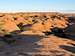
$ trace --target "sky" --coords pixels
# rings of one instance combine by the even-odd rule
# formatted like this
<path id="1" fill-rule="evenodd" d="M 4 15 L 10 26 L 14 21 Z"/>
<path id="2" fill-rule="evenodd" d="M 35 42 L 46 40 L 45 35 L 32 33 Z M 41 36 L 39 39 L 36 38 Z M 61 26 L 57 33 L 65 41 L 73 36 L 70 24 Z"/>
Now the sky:
<path id="1" fill-rule="evenodd" d="M 25 12 L 30 11 L 30 12 L 33 11 L 45 11 L 43 12 L 48 11 L 75 11 L 75 0 L 0 0 L 0 11 L 27 11 Z"/>

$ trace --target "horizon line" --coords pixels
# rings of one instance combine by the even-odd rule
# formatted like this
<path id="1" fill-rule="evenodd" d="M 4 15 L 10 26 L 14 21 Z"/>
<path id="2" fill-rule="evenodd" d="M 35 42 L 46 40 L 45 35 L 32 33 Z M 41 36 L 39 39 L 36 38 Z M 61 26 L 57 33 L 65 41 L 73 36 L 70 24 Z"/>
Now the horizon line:
<path id="1" fill-rule="evenodd" d="M 0 10 L 0 13 L 13 13 L 26 12 L 53 12 L 66 13 L 75 13 L 75 10 L 35 10 L 37 11 L 33 10 L 28 11 L 22 10 L 14 10 L 8 11 L 4 10 Z"/>

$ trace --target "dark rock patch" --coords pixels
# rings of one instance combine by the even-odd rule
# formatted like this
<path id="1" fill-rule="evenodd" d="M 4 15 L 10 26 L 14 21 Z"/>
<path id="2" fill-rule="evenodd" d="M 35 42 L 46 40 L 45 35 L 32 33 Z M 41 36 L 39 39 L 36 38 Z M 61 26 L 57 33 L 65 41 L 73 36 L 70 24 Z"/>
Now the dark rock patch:
<path id="1" fill-rule="evenodd" d="M 75 47 L 71 46 L 61 45 L 59 47 L 70 52 L 75 53 Z"/>

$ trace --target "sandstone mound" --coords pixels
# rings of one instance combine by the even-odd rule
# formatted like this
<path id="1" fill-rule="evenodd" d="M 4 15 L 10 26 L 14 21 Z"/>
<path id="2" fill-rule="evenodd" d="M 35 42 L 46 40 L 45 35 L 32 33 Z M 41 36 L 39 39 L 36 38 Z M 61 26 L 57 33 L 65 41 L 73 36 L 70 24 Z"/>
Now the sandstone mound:
<path id="1" fill-rule="evenodd" d="M 61 14 L 57 13 L 59 14 L 53 13 L 13 13 L 15 14 L 12 13 L 8 14 L 10 13 L 6 14 L 1 14 L 0 16 L 1 20 L 0 18 L 1 22 L 5 22 L 1 25 L 4 27 L 0 27 L 4 29 L 1 29 L 7 32 L 10 32 L 18 30 L 22 30 L 27 31 L 28 28 L 28 32 L 30 28 L 30 32 L 31 30 L 33 34 L 34 33 L 40 32 L 41 33 L 46 31 L 50 31 L 51 33 L 51 29 L 55 27 L 64 29 L 65 28 L 69 26 L 67 24 L 69 23 L 68 20 L 67 16 L 66 16 L 62 14 Z"/>
<path id="2" fill-rule="evenodd" d="M 43 53 L 45 56 L 47 55 L 48 56 L 52 55 L 53 56 L 53 55 L 56 56 L 57 54 L 58 56 L 70 56 L 70 55 L 72 56 L 72 55 L 75 56 L 74 52 L 75 53 L 75 50 L 72 49 L 75 49 L 75 30 L 74 30 L 74 27 L 75 27 L 75 21 L 74 21 L 75 19 L 74 15 L 71 14 L 71 15 L 70 14 L 68 15 L 68 14 L 62 14 L 62 13 L 48 13 L 48 12 L 45 12 L 45 13 L 40 13 L 39 11 L 38 13 L 0 13 L 0 35 L 1 37 L 3 36 L 5 39 L 4 40 L 6 40 L 6 42 L 9 42 L 6 39 L 9 39 L 10 40 L 11 38 L 9 39 L 9 37 L 11 37 L 11 36 L 14 37 L 14 39 L 19 39 L 19 40 L 16 40 L 16 42 L 18 45 L 25 45 L 26 44 L 26 46 L 24 46 L 25 48 L 26 46 L 31 46 L 32 44 L 34 44 L 34 43 L 32 43 L 30 42 L 30 44 L 28 43 L 28 44 L 26 44 L 27 42 L 26 41 L 28 40 L 24 40 L 24 38 L 28 39 L 28 38 L 30 39 L 33 38 L 33 37 L 36 38 L 37 37 L 37 38 L 40 38 L 41 37 L 41 39 L 38 41 L 35 42 L 35 44 L 39 45 L 40 46 L 43 46 L 39 48 L 36 48 L 36 50 L 38 50 L 41 54 L 37 55 L 40 56 L 40 55 L 43 56 Z M 33 56 L 37 56 L 36 54 L 33 54 Z M 34 42 L 35 39 L 33 39 L 33 42 Z M 26 35 L 29 35 L 29 36 L 26 36 Z M 22 41 L 21 38 L 23 38 Z M 9 34 L 8 36 L 7 34 Z M 24 37 L 23 35 L 25 35 Z M 36 35 L 35 37 L 34 35 Z M 31 38 L 30 36 L 32 36 Z M 24 43 L 23 41 L 25 41 Z M 32 45 L 35 46 L 35 45 Z M 38 37 L 38 36 L 40 36 Z M 8 37 L 6 38 L 6 37 Z M 29 37 L 27 38 L 27 37 Z M 67 49 L 67 48 L 69 48 Z M 71 17 L 72 17 L 72 18 Z M 2 36 L 1 35 L 2 35 Z M 4 36 L 3 35 L 4 35 Z M 14 35 L 15 35 L 15 36 Z M 19 43 L 18 42 L 19 42 Z M 25 42 L 26 42 L 26 43 Z M 32 48 L 32 47 L 31 47 Z M 26 48 L 25 49 L 26 49 Z M 42 54 L 42 55 L 41 54 Z M 46 55 L 45 55 L 46 54 Z"/>

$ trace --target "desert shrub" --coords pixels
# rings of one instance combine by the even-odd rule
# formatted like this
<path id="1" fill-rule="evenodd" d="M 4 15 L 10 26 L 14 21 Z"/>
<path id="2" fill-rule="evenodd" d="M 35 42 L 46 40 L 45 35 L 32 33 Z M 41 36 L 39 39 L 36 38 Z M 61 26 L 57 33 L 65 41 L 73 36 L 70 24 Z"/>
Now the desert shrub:
<path id="1" fill-rule="evenodd" d="M 51 17 L 51 18 L 55 18 L 58 17 L 54 15 L 52 16 Z"/>
<path id="2" fill-rule="evenodd" d="M 17 18 L 15 17 L 12 18 L 15 20 L 17 20 Z"/>
<path id="3" fill-rule="evenodd" d="M 33 16 L 36 17 L 38 17 L 38 15 Z"/>
<path id="4" fill-rule="evenodd" d="M 46 18 L 48 17 L 44 15 L 43 17 Z"/>
<path id="5" fill-rule="evenodd" d="M 68 17 L 68 19 L 69 23 L 74 22 L 75 22 L 75 17 L 72 16 Z"/>
<path id="6" fill-rule="evenodd" d="M 34 19 L 32 20 L 33 24 L 34 24 L 38 22 L 38 21 Z"/>
<path id="7" fill-rule="evenodd" d="M 54 33 L 47 31 L 46 31 L 44 32 L 43 33 L 47 36 L 49 35 Z"/>
<path id="8" fill-rule="evenodd" d="M 17 25 L 22 32 L 23 30 L 23 26 L 22 28 L 23 24 L 24 23 L 20 23 Z"/>

